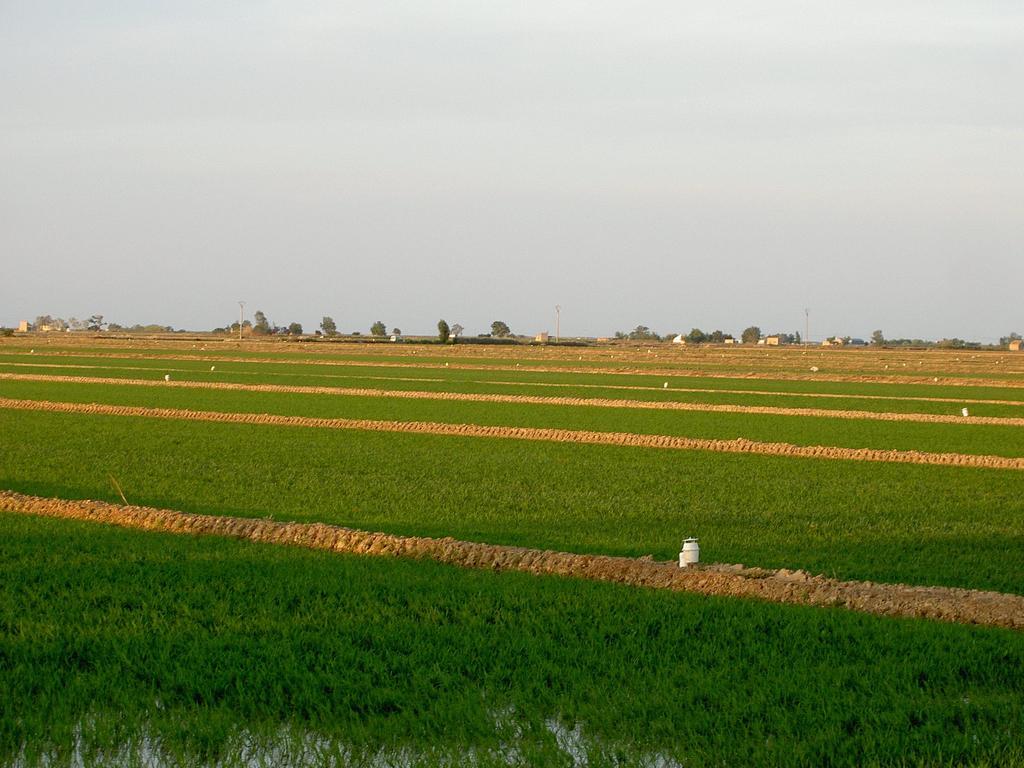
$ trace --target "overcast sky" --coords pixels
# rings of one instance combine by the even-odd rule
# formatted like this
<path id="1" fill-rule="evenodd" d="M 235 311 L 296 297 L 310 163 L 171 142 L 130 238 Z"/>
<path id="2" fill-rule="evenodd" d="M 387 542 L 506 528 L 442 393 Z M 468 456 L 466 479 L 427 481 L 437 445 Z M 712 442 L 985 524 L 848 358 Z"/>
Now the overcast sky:
<path id="1" fill-rule="evenodd" d="M 433 331 L 439 317 L 481 333 L 497 318 L 523 334 L 554 328 L 554 305 L 562 304 L 562 335 L 602 335 L 644 324 L 662 332 L 691 329 L 803 331 L 805 306 L 811 308 L 811 335 L 842 334 L 990 339 L 1024 327 L 1024 10 L 1020 0 L 970 0 L 562 2 L 412 1 L 408 2 L 0 0 L 0 325 L 46 313 L 207 329 L 235 319 L 240 298 L 278 324 L 298 321 L 311 331 L 326 313 L 346 332 L 380 319 L 409 333 Z"/>

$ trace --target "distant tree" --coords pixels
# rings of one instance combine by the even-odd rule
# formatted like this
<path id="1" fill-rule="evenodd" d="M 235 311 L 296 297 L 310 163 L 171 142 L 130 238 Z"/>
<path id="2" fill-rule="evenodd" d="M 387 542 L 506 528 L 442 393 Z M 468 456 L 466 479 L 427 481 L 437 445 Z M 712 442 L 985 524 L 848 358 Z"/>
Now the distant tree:
<path id="1" fill-rule="evenodd" d="M 330 316 L 323 316 L 320 327 L 324 335 L 333 337 L 338 334 L 336 323 Z"/>
<path id="2" fill-rule="evenodd" d="M 439 320 L 437 325 L 439 342 L 446 343 L 449 339 L 451 330 L 447 322 L 443 319 Z"/>
<path id="3" fill-rule="evenodd" d="M 297 322 L 293 322 L 289 324 L 287 331 L 289 335 L 298 336 L 302 335 L 303 333 L 302 325 Z"/>
<path id="4" fill-rule="evenodd" d="M 378 320 L 371 326 L 370 331 L 371 335 L 376 336 L 386 336 L 386 327 L 383 322 Z"/>
<path id="5" fill-rule="evenodd" d="M 707 335 L 706 341 L 710 343 L 723 343 L 726 338 L 726 334 L 724 334 L 721 330 L 716 330 L 711 333 Z"/>
<path id="6" fill-rule="evenodd" d="M 391 334 L 395 336 L 401 336 L 402 332 L 400 328 L 396 327 L 392 328 Z"/>
<path id="7" fill-rule="evenodd" d="M 91 331 L 102 331 L 106 325 L 103 318 L 103 315 L 98 314 L 94 314 L 86 321 L 87 329 Z"/>
<path id="8" fill-rule="evenodd" d="M 802 344 L 802 337 L 799 331 L 797 331 L 792 334 L 792 343 L 797 344 Z"/>
<path id="9" fill-rule="evenodd" d="M 882 330 L 874 330 L 871 336 L 871 343 L 877 346 L 882 346 L 885 342 L 884 336 Z"/>
<path id="10" fill-rule="evenodd" d="M 254 322 L 252 326 L 252 332 L 256 335 L 267 335 L 272 333 L 272 327 L 267 317 L 261 310 L 257 310 L 254 315 Z"/>
<path id="11" fill-rule="evenodd" d="M 110 332 L 119 332 L 123 330 L 123 326 L 117 323 L 107 323 L 107 330 Z M 218 331 L 222 331 L 224 329 L 217 329 Z"/>
<path id="12" fill-rule="evenodd" d="M 140 324 L 135 324 L 122 330 L 132 333 L 157 333 L 174 332 L 174 328 L 170 326 L 166 326 L 155 324 L 142 325 Z"/>
<path id="13" fill-rule="evenodd" d="M 688 343 L 697 344 L 704 343 L 707 339 L 707 334 L 698 328 L 693 328 L 687 336 Z"/>
<path id="14" fill-rule="evenodd" d="M 500 338 L 504 338 L 511 335 L 511 331 L 508 325 L 502 321 L 497 320 L 491 323 L 491 332 L 493 336 Z"/>
<path id="15" fill-rule="evenodd" d="M 451 326 L 450 331 L 453 341 L 461 337 L 464 331 L 464 327 L 460 324 L 456 323 Z"/>
<path id="16" fill-rule="evenodd" d="M 761 339 L 761 329 L 755 325 L 747 328 L 742 332 L 741 337 L 742 342 L 746 344 L 755 343 Z"/>
<path id="17" fill-rule="evenodd" d="M 647 326 L 639 325 L 629 333 L 628 338 L 632 340 L 649 340 L 656 341 L 660 339 L 657 333 L 653 331 Z"/>
<path id="18" fill-rule="evenodd" d="M 615 331 L 614 338 L 618 340 L 628 339 L 629 335 L 625 332 L 621 331 Z"/>
<path id="19" fill-rule="evenodd" d="M 1022 340 L 1021 334 L 1016 332 L 1012 332 L 1007 336 L 1001 337 L 999 341 L 1000 345 L 1004 346 L 1008 346 L 1012 341 Z"/>

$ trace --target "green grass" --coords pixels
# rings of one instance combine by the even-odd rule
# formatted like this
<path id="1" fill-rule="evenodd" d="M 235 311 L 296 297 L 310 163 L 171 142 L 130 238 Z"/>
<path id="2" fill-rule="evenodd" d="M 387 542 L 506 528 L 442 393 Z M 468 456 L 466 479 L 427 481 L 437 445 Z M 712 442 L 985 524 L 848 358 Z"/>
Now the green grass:
<path id="1" fill-rule="evenodd" d="M 155 378 L 161 378 L 165 372 L 191 372 L 205 380 L 226 380 L 219 377 L 234 375 L 246 382 L 337 385 L 339 380 L 395 382 L 387 387 L 423 388 L 424 383 L 404 383 L 396 380 L 404 378 L 441 379 L 444 386 L 479 386 L 481 382 L 514 381 L 517 385 L 538 384 L 556 384 L 566 387 L 571 396 L 633 397 L 670 398 L 683 394 L 671 392 L 672 387 L 789 393 L 812 392 L 847 397 L 862 395 L 898 397 L 928 397 L 988 399 L 1024 401 L 1024 390 L 1012 387 L 841 382 L 726 378 L 719 376 L 684 376 L 518 370 L 468 370 L 444 367 L 443 358 L 432 362 L 416 357 L 395 358 L 402 366 L 309 364 L 300 359 L 268 363 L 261 362 L 245 363 L 217 360 L 217 372 L 210 374 L 210 360 L 165 360 L 156 355 L 144 358 L 93 357 L 78 355 L 22 355 L 0 354 L 0 369 L 9 372 L 29 372 L 113 376 L 118 366 L 123 367 L 120 376 L 144 378 L 149 370 Z M 648 392 L 599 388 L 613 386 L 638 386 L 660 389 L 666 380 L 670 383 L 669 392 Z M 98 366 L 94 368 L 29 368 L 25 364 Z M 544 386 L 531 393 L 552 394 L 551 388 Z M 321 361 L 329 363 L 337 358 L 326 358 Z M 501 365 L 515 365 L 506 359 Z M 523 390 L 518 385 L 512 392 Z"/>
<path id="2" fill-rule="evenodd" d="M 0 381 L 0 395 L 15 398 L 176 408 L 200 410 L 379 420 L 418 421 L 668 435 L 713 439 L 744 438 L 757 441 L 856 448 L 871 448 L 999 455 L 1013 457 L 1024 456 L 1024 428 L 1016 426 L 901 422 L 839 419 L 824 417 L 607 408 L 603 407 L 429 400 L 308 394 L 240 392 L 195 389 L 140 387 L 127 385 Z"/>
<path id="3" fill-rule="evenodd" d="M 142 733 L 165 762 L 244 764 L 240 743 L 272 744 L 316 734 L 324 754 L 415 760 L 506 764 L 500 756 L 515 747 L 522 765 L 572 765 L 549 728 L 552 722 L 577 733 L 590 765 L 635 765 L 659 755 L 687 765 L 869 765 L 1022 764 L 1024 754 L 1024 634 L 919 621 L 885 619 L 840 611 L 691 596 L 549 577 L 464 571 L 432 563 L 344 556 L 228 540 L 124 531 L 98 525 L 0 515 L 0 762 L 68 764 L 77 738 L 85 764 L 111 764 L 110 756 Z M 272 764 L 291 762 L 279 752 Z"/>
<path id="4" fill-rule="evenodd" d="M 475 351 L 497 353 L 496 358 L 464 353 L 464 348 L 433 345 L 394 345 L 375 343 L 370 348 L 356 344 L 294 343 L 280 342 L 277 349 L 240 350 L 235 343 L 218 339 L 158 347 L 103 344 L 93 348 L 82 345 L 64 346 L 46 341 L 41 345 L 8 344 L 4 347 L 14 354 L 27 352 L 29 347 L 38 347 L 41 354 L 80 355 L 94 349 L 106 354 L 143 355 L 151 357 L 211 357 L 298 362 L 310 360 L 356 363 L 364 362 L 413 363 L 442 365 L 450 361 L 486 368 L 518 365 L 525 369 L 558 367 L 600 371 L 627 369 L 641 371 L 713 372 L 724 375 L 744 375 L 752 372 L 789 374 L 808 372 L 812 365 L 824 366 L 844 375 L 923 376 L 953 376 L 966 379 L 1000 379 L 1012 382 L 1024 381 L 1024 372 L 997 369 L 948 372 L 943 363 L 952 363 L 963 369 L 965 365 L 991 365 L 998 360 L 1012 362 L 1018 356 L 1005 350 L 980 352 L 949 351 L 941 353 L 906 350 L 887 352 L 865 349 L 830 350 L 785 348 L 781 349 L 750 348 L 722 350 L 722 359 L 713 351 L 696 352 L 659 344 L 626 346 L 601 359 L 574 359 L 573 353 L 555 354 L 553 349 L 525 346 Z"/>
<path id="5" fill-rule="evenodd" d="M 1024 594 L 1024 472 L 837 461 L 489 439 L 256 426 L 10 411 L 0 413 L 0 487 L 49 496 L 119 500 L 107 477 L 114 474 L 131 502 L 196 512 L 332 522 L 365 529 L 579 551 L 673 558 L 684 536 L 700 535 L 705 560 L 810 570 L 850 578 L 987 588 Z"/>
<path id="6" fill-rule="evenodd" d="M 167 372 L 180 381 L 216 382 L 385 389 L 389 390 L 524 395 L 551 397 L 602 398 L 658 402 L 682 402 L 885 412 L 959 415 L 961 407 L 968 405 L 974 416 L 997 416 L 1024 417 L 1024 406 L 1011 404 L 971 403 L 972 393 L 961 394 L 961 399 L 950 402 L 928 402 L 893 399 L 878 399 L 832 394 L 810 398 L 795 392 L 781 392 L 768 395 L 736 392 L 693 392 L 686 389 L 701 388 L 678 378 L 672 380 L 670 388 L 645 384 L 646 389 L 622 389 L 596 384 L 581 385 L 576 383 L 515 383 L 500 377 L 480 378 L 482 372 L 475 372 L 476 378 L 467 378 L 464 372 L 398 370 L 398 374 L 378 375 L 382 370 L 358 372 L 348 376 L 341 373 L 323 373 L 324 366 L 317 366 L 319 372 L 249 370 L 242 364 L 221 364 L 215 372 L 186 363 L 186 367 L 169 366 L 147 367 L 48 368 L 43 366 L 16 366 L 0 363 L 0 372 L 5 373 L 158 380 Z M 1024 392 L 1015 395 L 1024 400 Z"/>

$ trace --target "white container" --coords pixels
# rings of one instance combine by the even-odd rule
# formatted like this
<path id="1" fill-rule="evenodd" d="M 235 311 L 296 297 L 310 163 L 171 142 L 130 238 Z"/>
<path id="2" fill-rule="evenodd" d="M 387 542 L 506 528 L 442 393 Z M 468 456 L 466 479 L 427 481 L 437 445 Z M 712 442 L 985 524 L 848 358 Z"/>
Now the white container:
<path id="1" fill-rule="evenodd" d="M 687 538 L 684 542 L 679 555 L 679 568 L 686 568 L 692 565 L 696 565 L 699 561 L 699 546 L 697 538 Z"/>

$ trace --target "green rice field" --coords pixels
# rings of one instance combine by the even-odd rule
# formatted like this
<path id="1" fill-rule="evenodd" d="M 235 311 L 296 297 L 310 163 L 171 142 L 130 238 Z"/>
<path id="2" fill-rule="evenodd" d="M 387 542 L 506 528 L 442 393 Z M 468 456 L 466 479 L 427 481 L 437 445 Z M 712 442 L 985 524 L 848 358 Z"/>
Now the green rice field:
<path id="1" fill-rule="evenodd" d="M 162 534 L 0 512 L 0 765 L 484 765 L 1024 765 L 1024 636 L 1021 632 L 724 597 L 705 597 L 533 574 L 467 571 L 433 562 L 336 554 L 219 538 Z M 363 530 L 672 561 L 686 536 L 699 536 L 703 561 L 802 570 L 843 579 L 1024 593 L 1024 471 L 997 469 L 325 428 L 227 423 L 0 408 L 0 489 L 63 499 L 102 499 L 195 513 L 331 523 Z M 38 349 L 19 343 L 0 346 L 0 374 L 340 387 L 928 414 L 1024 417 L 1024 388 L 995 362 L 912 352 L 831 353 L 818 365 L 852 377 L 873 371 L 874 381 L 795 378 L 809 367 L 797 352 L 651 361 L 645 348 L 603 353 L 517 348 L 468 353 L 439 348 L 367 351 L 350 346 L 193 349 L 170 343 L 138 349 L 96 342 Z M 1 398 L 258 414 L 575 430 L 1015 457 L 1024 457 L 1024 426 L 779 415 L 228 390 L 0 378 Z M 938 378 L 985 381 L 984 385 L 930 383 L 878 373 L 905 365 Z"/>
<path id="2" fill-rule="evenodd" d="M 0 516 L 5 535 L 0 541 L 0 755 L 66 757 L 71 744 L 98 761 L 133 743 L 171 759 L 229 763 L 240 739 L 322 759 L 340 755 L 355 764 L 394 755 L 485 764 L 537 764 L 565 765 L 585 757 L 590 765 L 824 764 L 987 762 L 1001 765 L 1022 757 L 1019 735 L 1024 715 L 1024 638 L 1021 634 L 719 598 L 701 598 L 549 577 L 471 572 L 429 563 L 343 556 L 213 538 L 194 538 L 111 529 L 91 524 Z"/>

